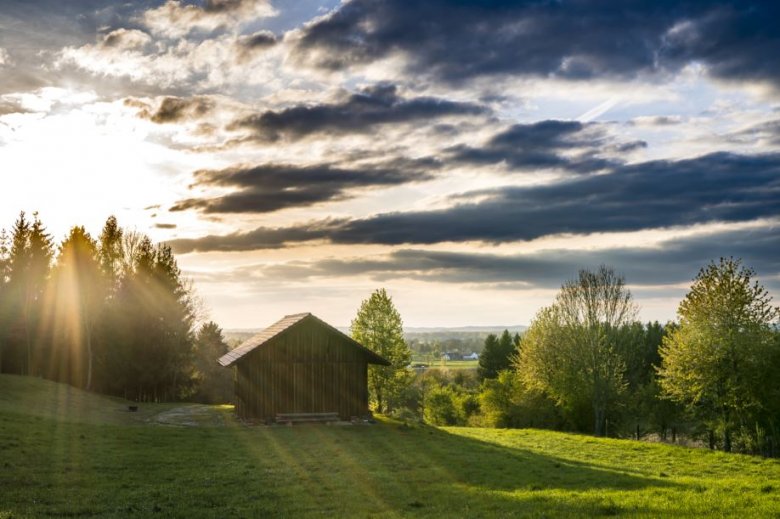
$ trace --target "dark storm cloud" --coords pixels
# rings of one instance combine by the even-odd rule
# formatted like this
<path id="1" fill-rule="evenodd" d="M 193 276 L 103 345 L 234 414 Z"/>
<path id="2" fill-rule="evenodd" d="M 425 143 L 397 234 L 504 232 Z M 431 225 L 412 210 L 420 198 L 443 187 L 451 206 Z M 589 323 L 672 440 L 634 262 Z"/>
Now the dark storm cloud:
<path id="1" fill-rule="evenodd" d="M 333 227 L 344 223 L 343 220 L 325 220 L 288 228 L 280 227 L 276 228 L 262 227 L 246 233 L 238 232 L 227 235 L 211 235 L 194 239 L 178 239 L 168 242 L 176 253 L 182 254 L 197 251 L 224 251 L 228 252 L 283 248 L 288 244 L 322 239 L 326 238 Z"/>
<path id="2" fill-rule="evenodd" d="M 251 130 L 253 138 L 265 141 L 273 141 L 284 138 L 293 140 L 316 134 L 327 133 L 362 133 L 370 131 L 377 125 L 407 123 L 440 117 L 464 115 L 477 115 L 489 113 L 487 108 L 469 103 L 463 103 L 428 97 L 405 99 L 399 96 L 395 85 L 378 85 L 350 95 L 344 100 L 335 104 L 301 105 L 277 111 L 267 111 L 237 120 L 229 128 L 234 130 L 241 129 Z"/>
<path id="3" fill-rule="evenodd" d="M 412 243 L 429 244 L 452 241 L 477 241 L 500 242 L 532 239 L 555 234 L 629 231 L 716 222 L 741 222 L 780 216 L 780 154 L 749 156 L 725 153 L 716 153 L 692 159 L 674 161 L 662 160 L 617 167 L 611 173 L 575 178 L 549 185 L 526 187 L 512 187 L 464 194 L 483 198 L 480 202 L 459 204 L 447 209 L 380 214 L 366 219 L 333 221 L 274 230 L 276 236 L 284 236 L 280 243 L 295 241 L 292 233 L 305 237 L 316 227 L 316 239 L 325 238 L 337 244 L 397 244 Z M 247 233 L 191 241 L 189 247 L 205 251 L 209 247 L 242 250 L 266 247 L 264 239 L 253 246 L 253 233 Z M 256 231 L 263 237 L 268 230 L 261 228 Z"/>
<path id="4" fill-rule="evenodd" d="M 486 1 L 476 0 L 409 2 L 401 0 L 352 0 L 341 5 L 331 14 L 305 27 L 293 53 L 299 61 L 334 71 L 372 62 L 397 53 L 405 54 L 411 72 L 432 74 L 446 81 L 457 82 L 478 76 L 507 74 L 580 79 L 607 77 L 628 79 L 644 74 L 678 70 L 691 62 L 703 62 L 715 77 L 731 79 L 780 81 L 780 34 L 776 26 L 780 13 L 780 3 L 768 1 L 735 1 L 695 2 L 638 0 L 623 2 L 606 2 L 598 0 L 544 1 Z"/>
<path id="5" fill-rule="evenodd" d="M 480 240 L 496 242 L 533 239 L 552 234 L 627 231 L 719 221 L 746 221 L 758 218 L 780 216 L 780 154 L 750 156 L 716 153 L 692 159 L 675 161 L 655 161 L 618 167 L 612 173 L 573 179 L 550 185 L 531 187 L 512 187 L 478 193 L 489 198 L 479 203 L 461 205 L 437 211 L 381 214 L 372 218 L 351 221 L 330 237 L 336 243 L 381 243 L 390 244 Z"/>
<path id="6" fill-rule="evenodd" d="M 215 198 L 192 198 L 180 201 L 171 207 L 171 211 L 194 209 L 207 213 L 267 213 L 287 208 L 311 206 L 318 203 L 348 199 L 354 190 L 382 186 L 392 186 L 431 178 L 427 171 L 436 165 L 427 160 L 419 162 L 399 160 L 378 166 L 370 166 L 358 169 L 348 169 L 330 165 L 301 166 L 278 164 L 267 164 L 250 167 L 235 167 L 217 171 L 211 170 L 198 171 L 194 175 L 194 185 L 202 187 L 219 187 L 238 188 L 234 192 Z"/>
<path id="7" fill-rule="evenodd" d="M 454 161 L 472 164 L 491 164 L 504 163 L 511 168 L 524 169 L 562 168 L 582 172 L 588 172 L 604 169 L 612 165 L 617 165 L 615 161 L 602 158 L 598 156 L 599 151 L 604 150 L 620 153 L 626 153 L 647 145 L 641 141 L 613 145 L 609 143 L 609 138 L 598 126 L 574 121 L 547 120 L 530 124 L 516 124 L 495 135 L 481 147 L 458 145 L 447 150 Z M 564 155 L 567 151 L 575 154 Z"/>
<path id="8" fill-rule="evenodd" d="M 516 288 L 524 287 L 557 288 L 567 279 L 571 279 L 582 268 L 593 268 L 605 263 L 614 266 L 630 284 L 644 286 L 683 284 L 691 281 L 700 268 L 716 258 L 731 256 L 742 258 L 746 265 L 753 267 L 759 275 L 770 276 L 780 273 L 780 257 L 775 252 L 780 249 L 780 229 L 768 227 L 754 229 L 722 232 L 675 239 L 664 242 L 657 248 L 618 248 L 594 251 L 582 250 L 545 250 L 529 254 L 503 255 L 484 253 L 413 250 L 400 250 L 378 259 L 330 259 L 310 262 L 298 261 L 258 268 L 264 276 L 272 279 L 305 280 L 311 278 L 345 277 L 367 275 L 378 280 L 408 278 L 432 282 L 488 284 Z"/>

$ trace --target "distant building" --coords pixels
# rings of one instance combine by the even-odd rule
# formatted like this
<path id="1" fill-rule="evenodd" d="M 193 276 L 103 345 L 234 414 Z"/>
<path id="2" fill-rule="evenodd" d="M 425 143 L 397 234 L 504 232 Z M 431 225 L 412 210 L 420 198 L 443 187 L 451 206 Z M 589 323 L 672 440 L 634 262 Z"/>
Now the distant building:
<path id="1" fill-rule="evenodd" d="M 390 365 L 389 361 L 369 350 L 345 334 L 309 313 L 287 316 L 218 359 L 219 364 L 225 367 L 235 366 L 236 413 L 243 418 L 271 421 L 281 414 L 334 413 L 344 420 L 368 414 L 367 364 Z"/>
<path id="2" fill-rule="evenodd" d="M 464 360 L 478 360 L 479 358 L 479 354 L 475 352 L 472 352 L 472 353 L 463 357 Z"/>
<path id="3" fill-rule="evenodd" d="M 462 354 L 458 352 L 446 352 L 442 354 L 441 358 L 446 361 L 457 360 L 462 360 L 463 358 Z"/>

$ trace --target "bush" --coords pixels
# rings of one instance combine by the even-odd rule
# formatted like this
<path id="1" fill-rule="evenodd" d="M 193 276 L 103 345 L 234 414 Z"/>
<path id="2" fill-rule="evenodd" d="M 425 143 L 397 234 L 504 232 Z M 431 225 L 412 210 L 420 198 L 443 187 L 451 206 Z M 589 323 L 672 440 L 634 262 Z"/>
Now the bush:
<path id="1" fill-rule="evenodd" d="M 518 375 L 514 371 L 506 370 L 499 373 L 497 379 L 486 379 L 483 383 L 482 390 L 479 396 L 479 401 L 485 426 L 507 428 L 531 427 L 560 429 L 566 424 L 561 413 L 552 400 L 542 393 L 526 389 L 523 385 Z"/>
<path id="2" fill-rule="evenodd" d="M 424 416 L 425 422 L 434 425 L 455 425 L 458 420 L 458 415 L 453 398 L 454 394 L 452 388 L 441 386 L 434 386 L 429 390 L 425 396 L 424 405 Z"/>

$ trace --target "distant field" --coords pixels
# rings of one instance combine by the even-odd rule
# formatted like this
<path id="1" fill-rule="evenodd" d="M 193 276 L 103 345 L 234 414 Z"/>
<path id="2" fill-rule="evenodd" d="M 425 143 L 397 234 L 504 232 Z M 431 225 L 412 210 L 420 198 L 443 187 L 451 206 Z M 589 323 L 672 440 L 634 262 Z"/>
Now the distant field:
<path id="1" fill-rule="evenodd" d="M 478 360 L 462 360 L 444 361 L 436 360 L 434 361 L 422 359 L 418 360 L 413 360 L 412 365 L 419 364 L 425 364 L 427 368 L 450 369 L 477 369 L 478 365 Z"/>
<path id="2" fill-rule="evenodd" d="M 122 400 L 98 397 L 52 383 L 19 377 L 0 376 L 0 518 L 39 517 L 265 517 L 269 516 L 396 517 L 404 516 L 457 517 L 521 516 L 543 517 L 588 517 L 593 516 L 672 517 L 777 517 L 780 512 L 780 465 L 778 461 L 662 445 L 531 430 L 411 427 L 388 420 L 364 426 L 245 427 L 234 420 L 228 407 L 206 406 L 142 405 L 138 413 L 128 413 Z"/>

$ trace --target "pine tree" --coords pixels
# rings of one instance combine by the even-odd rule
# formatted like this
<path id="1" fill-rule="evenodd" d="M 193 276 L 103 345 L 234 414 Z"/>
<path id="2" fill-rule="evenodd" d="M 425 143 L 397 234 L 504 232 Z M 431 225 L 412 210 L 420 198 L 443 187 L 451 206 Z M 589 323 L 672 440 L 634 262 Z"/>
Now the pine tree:
<path id="1" fill-rule="evenodd" d="M 229 402 L 232 397 L 232 371 L 221 367 L 216 360 L 228 351 L 228 346 L 225 341 L 222 329 L 215 322 L 211 321 L 202 325 L 195 338 L 195 365 L 198 375 L 198 391 L 196 395 L 197 401 L 208 403 L 222 403 Z"/>
<path id="2" fill-rule="evenodd" d="M 72 384 L 88 389 L 92 387 L 94 360 L 94 341 L 96 324 L 100 310 L 105 302 L 107 286 L 100 267 L 97 244 L 83 227 L 73 227 L 61 246 L 53 276 L 54 303 L 56 307 L 53 313 L 55 321 L 52 325 L 55 333 L 55 350 L 65 371 L 56 378 L 63 378 Z"/>
<path id="3" fill-rule="evenodd" d="M 33 374 L 34 370 L 33 360 L 40 336 L 38 323 L 53 255 L 52 241 L 36 212 L 32 222 L 28 221 L 23 211 L 13 226 L 8 271 L 12 338 L 10 342 L 12 372 L 23 374 Z"/>
<path id="4" fill-rule="evenodd" d="M 519 341 L 519 336 L 514 337 L 505 329 L 500 338 L 496 337 L 494 334 L 490 334 L 485 340 L 483 351 L 480 355 L 477 371 L 480 380 L 496 378 L 500 371 L 511 368 L 513 357 L 516 351 L 516 347 Z"/>
<path id="5" fill-rule="evenodd" d="M 3 356 L 7 347 L 8 335 L 9 307 L 10 298 L 9 294 L 8 279 L 10 266 L 9 253 L 10 255 L 9 238 L 5 228 L 0 231 L 0 373 L 4 373 L 3 366 Z"/>

